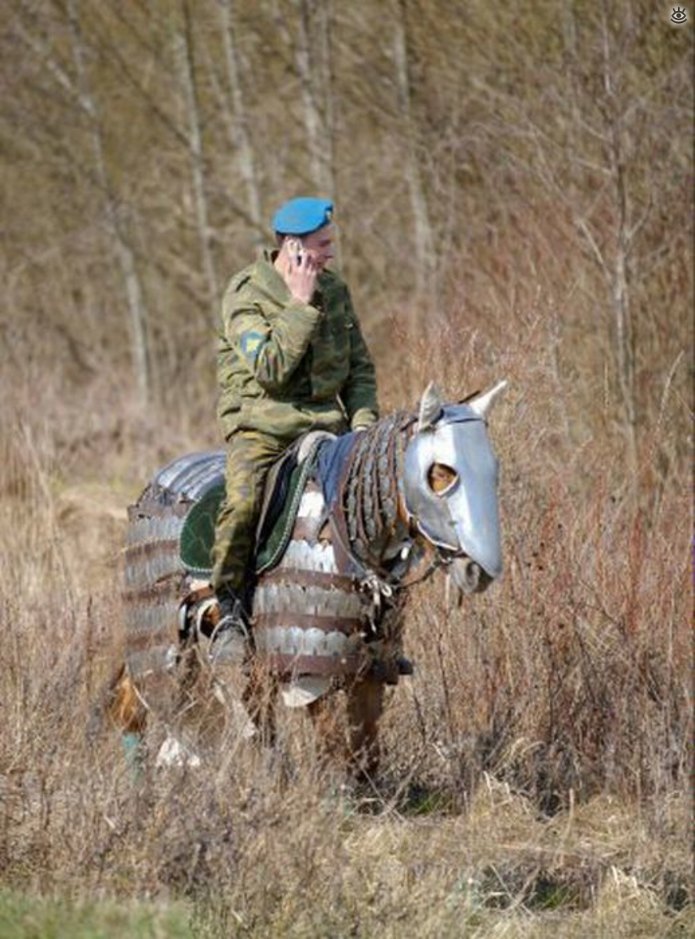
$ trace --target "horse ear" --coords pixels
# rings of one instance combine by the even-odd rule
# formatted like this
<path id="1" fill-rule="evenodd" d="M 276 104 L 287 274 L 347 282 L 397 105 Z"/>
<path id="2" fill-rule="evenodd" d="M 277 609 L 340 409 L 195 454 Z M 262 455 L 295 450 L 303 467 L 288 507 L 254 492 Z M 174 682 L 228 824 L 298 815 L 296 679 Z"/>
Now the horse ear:
<path id="1" fill-rule="evenodd" d="M 498 398 L 499 399 L 509 383 L 504 379 L 487 392 L 476 397 L 468 402 L 469 406 L 483 419 L 485 420 L 492 409 Z"/>
<path id="2" fill-rule="evenodd" d="M 421 399 L 418 418 L 417 430 L 420 431 L 430 428 L 436 423 L 442 412 L 442 399 L 438 388 L 434 382 L 430 382 L 424 392 Z"/>

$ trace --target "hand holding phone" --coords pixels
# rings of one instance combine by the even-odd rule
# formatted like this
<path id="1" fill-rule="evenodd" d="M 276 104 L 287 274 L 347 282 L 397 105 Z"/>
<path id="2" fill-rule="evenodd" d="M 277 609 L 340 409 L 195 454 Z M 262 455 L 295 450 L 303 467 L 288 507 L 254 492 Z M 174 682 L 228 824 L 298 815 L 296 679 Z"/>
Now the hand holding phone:
<path id="1" fill-rule="evenodd" d="M 288 250 L 292 263 L 297 267 L 301 267 L 305 257 L 304 249 L 300 240 L 296 238 L 290 238 L 288 241 Z"/>
<path id="2" fill-rule="evenodd" d="M 285 245 L 287 256 L 287 268 L 283 276 L 293 297 L 305 303 L 309 303 L 315 290 L 319 270 L 313 257 L 306 249 L 299 238 L 287 238 Z"/>

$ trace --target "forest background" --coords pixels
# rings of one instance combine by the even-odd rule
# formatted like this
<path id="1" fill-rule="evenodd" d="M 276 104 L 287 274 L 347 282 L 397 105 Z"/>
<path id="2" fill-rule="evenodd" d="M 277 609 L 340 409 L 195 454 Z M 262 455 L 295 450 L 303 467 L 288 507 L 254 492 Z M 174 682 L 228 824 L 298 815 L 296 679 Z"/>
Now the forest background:
<path id="1" fill-rule="evenodd" d="M 1 235 L 0 608 L 2 616 L 0 778 L 0 935 L 106 935 L 462 935 L 685 935 L 690 914 L 691 560 L 693 10 L 642 0 L 525 0 L 514 4 L 445 0 L 127 0 L 5 0 L 0 45 Z M 370 816 L 320 798 L 302 728 L 287 733 L 303 754 L 288 790 L 266 764 L 247 754 L 202 779 L 159 782 L 145 800 L 133 800 L 115 740 L 86 741 L 84 730 L 97 690 L 120 654 L 119 563 L 127 506 L 159 466 L 188 450 L 216 448 L 214 351 L 220 299 L 228 278 L 269 242 L 272 211 L 289 196 L 315 193 L 335 199 L 339 257 L 376 364 L 383 410 L 412 405 L 432 377 L 452 400 L 506 377 L 511 389 L 491 422 L 503 469 L 501 489 L 506 565 L 503 581 L 457 610 L 446 608 L 440 579 L 419 589 L 408 619 L 408 650 L 419 663 L 415 679 L 395 690 L 385 725 L 385 776 Z"/>

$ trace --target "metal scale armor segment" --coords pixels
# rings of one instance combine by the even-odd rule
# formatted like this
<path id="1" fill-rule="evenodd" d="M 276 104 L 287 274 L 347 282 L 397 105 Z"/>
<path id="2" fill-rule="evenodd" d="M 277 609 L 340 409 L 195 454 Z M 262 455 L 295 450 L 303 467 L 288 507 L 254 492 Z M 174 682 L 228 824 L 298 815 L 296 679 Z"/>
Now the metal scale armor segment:
<path id="1" fill-rule="evenodd" d="M 167 669 L 176 660 L 178 633 L 178 611 L 183 583 L 189 575 L 180 558 L 180 536 L 187 514 L 224 470 L 224 454 L 221 450 L 187 455 L 175 460 L 159 471 L 135 504 L 129 508 L 129 524 L 125 553 L 125 589 L 123 594 L 126 632 L 126 658 L 129 672 L 134 679 Z"/>

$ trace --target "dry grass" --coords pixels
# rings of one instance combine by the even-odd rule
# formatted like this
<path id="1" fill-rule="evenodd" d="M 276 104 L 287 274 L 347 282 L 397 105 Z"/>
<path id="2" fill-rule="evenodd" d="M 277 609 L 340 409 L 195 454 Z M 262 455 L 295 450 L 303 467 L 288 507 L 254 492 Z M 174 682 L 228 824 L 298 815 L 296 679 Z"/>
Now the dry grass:
<path id="1" fill-rule="evenodd" d="M 121 433 L 116 465 L 89 448 L 70 463 L 80 433 L 62 439 L 48 426 L 27 420 L 3 429 L 0 564 L 4 634 L 0 680 L 2 702 L 0 862 L 4 887 L 49 897 L 182 900 L 189 909 L 191 934 L 198 936 L 616 936 L 680 936 L 695 928 L 690 910 L 691 870 L 688 742 L 692 732 L 688 499 L 684 475 L 675 474 L 656 502 L 652 488 L 636 499 L 618 469 L 617 448 L 606 438 L 579 448 L 565 431 L 562 410 L 573 406 L 569 392 L 544 360 L 536 361 L 533 386 L 518 380 L 492 424 L 502 462 L 506 573 L 487 594 L 448 610 L 441 579 L 415 589 L 408 613 L 407 647 L 418 663 L 417 675 L 393 692 L 383 726 L 384 771 L 373 792 L 353 796 L 320 776 L 306 725 L 286 717 L 277 753 L 262 752 L 234 738 L 198 772 L 150 773 L 136 784 L 127 770 L 115 734 L 88 737 L 89 715 L 100 686 L 119 654 L 118 572 L 125 506 L 145 480 L 137 466 L 144 459 L 153 468 L 168 457 L 137 424 Z M 520 373 L 529 337 L 521 332 L 505 358 L 492 363 L 491 376 Z M 173 428 L 171 450 L 202 445 L 186 428 Z M 395 384 L 385 390 L 386 398 L 406 395 Z M 413 359 L 413 385 L 421 379 Z"/>
<path id="2" fill-rule="evenodd" d="M 0 939 L 105 935 L 226 937 L 647 937 L 695 935 L 691 903 L 692 581 L 692 28 L 668 23 L 669 10 L 640 0 L 617 4 L 469 4 L 464 17 L 451 2 L 326 4 L 197 2 L 193 4 L 11 4 L 2 38 L 3 128 L 0 482 Z M 311 168 L 297 46 L 303 11 L 329 11 L 328 20 L 311 15 L 313 76 L 335 177 L 342 260 L 377 368 L 383 410 L 412 405 L 432 377 L 452 400 L 506 376 L 512 388 L 490 424 L 501 460 L 505 575 L 488 593 L 448 610 L 441 579 L 413 589 L 406 633 L 417 674 L 392 692 L 383 725 L 383 773 L 373 791 L 352 796 L 319 772 L 306 726 L 286 716 L 276 753 L 262 753 L 232 736 L 199 773 L 130 775 L 114 733 L 88 734 L 93 705 L 121 653 L 120 558 L 127 506 L 159 466 L 187 451 L 216 447 L 212 312 L 227 276 L 247 263 L 257 234 L 246 213 L 240 154 L 227 135 L 241 119 L 227 90 L 221 11 L 232 6 L 263 220 L 292 193 L 325 190 Z M 415 298 L 419 273 L 418 177 L 438 264 L 431 292 Z M 391 52 L 394 31 L 405 24 L 413 101 L 405 101 Z M 188 6 L 197 97 L 185 94 L 177 64 Z M 190 104 L 202 120 L 202 159 L 191 159 Z M 204 248 L 212 253 L 217 285 L 205 276 Z M 196 193 L 207 200 L 207 222 L 196 208 Z M 150 381 L 146 406 L 135 386 Z M 147 305 L 134 304 L 135 277 Z"/>

